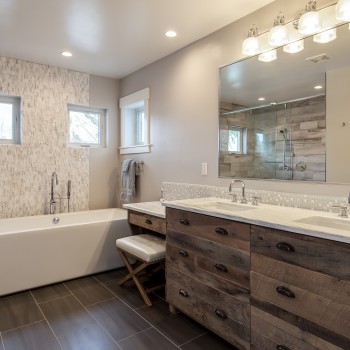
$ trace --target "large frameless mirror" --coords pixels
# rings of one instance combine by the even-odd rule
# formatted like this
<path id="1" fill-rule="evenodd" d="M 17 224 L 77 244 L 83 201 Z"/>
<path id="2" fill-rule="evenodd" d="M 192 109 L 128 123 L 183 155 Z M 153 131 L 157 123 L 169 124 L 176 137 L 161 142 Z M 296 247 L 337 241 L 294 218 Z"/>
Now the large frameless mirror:
<path id="1" fill-rule="evenodd" d="M 350 144 L 339 144 L 341 138 L 350 139 L 347 127 L 347 101 L 350 97 L 343 96 L 350 77 L 350 32 L 348 23 L 337 27 L 337 39 L 326 44 L 315 43 L 312 37 L 305 38 L 303 51 L 293 54 L 285 53 L 281 47 L 276 49 L 277 59 L 272 62 L 263 62 L 256 56 L 220 68 L 219 117 L 219 177 L 234 177 L 310 181 L 350 182 L 350 170 L 344 169 L 344 164 Z"/>

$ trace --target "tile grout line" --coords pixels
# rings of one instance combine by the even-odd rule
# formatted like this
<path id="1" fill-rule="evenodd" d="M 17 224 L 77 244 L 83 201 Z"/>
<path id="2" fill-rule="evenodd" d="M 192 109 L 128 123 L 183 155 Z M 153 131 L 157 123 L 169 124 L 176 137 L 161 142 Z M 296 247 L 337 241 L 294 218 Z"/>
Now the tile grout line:
<path id="1" fill-rule="evenodd" d="M 206 334 L 208 334 L 208 331 L 205 331 L 205 332 L 197 336 L 192 339 L 189 340 L 185 342 L 179 346 L 180 348 L 188 343 L 193 341 L 205 335 Z"/>
<path id="2" fill-rule="evenodd" d="M 23 325 L 7 330 L 2 332 L 2 334 L 3 334 L 16 330 L 29 326 L 33 325 L 37 323 L 39 323 L 45 321 L 45 319 L 41 319 L 43 320 L 40 320 L 33 322 Z"/>
<path id="3" fill-rule="evenodd" d="M 122 350 L 120 346 L 119 345 L 110 334 L 103 326 L 89 311 L 80 301 L 74 294 L 72 291 L 72 295 L 78 302 L 82 307 L 93 319 L 101 328 L 105 334 L 109 337 L 114 344 L 115 344 Z M 101 302 L 93 304 L 96 305 L 103 302 L 102 300 Z M 110 300 L 115 299 L 113 298 L 109 299 L 107 300 Z M 67 286 L 66 286 L 67 288 L 69 287 Z M 70 288 L 69 290 L 71 291 Z"/>
<path id="4" fill-rule="evenodd" d="M 72 295 L 73 294 L 69 291 L 71 293 L 62 296 L 56 297 L 52 299 L 47 300 L 40 302 L 36 301 L 38 305 L 43 304 L 54 301 L 56 301 L 65 297 Z"/>
<path id="5" fill-rule="evenodd" d="M 56 334 L 52 328 L 43 311 L 42 310 L 42 309 L 36 300 L 34 296 L 34 295 L 31 290 L 29 291 L 35 302 L 38 307 L 44 318 L 44 319 L 48 325 L 52 332 L 59 345 L 62 350 L 63 348 Z"/>
<path id="6" fill-rule="evenodd" d="M 116 297 L 135 313 L 146 322 L 150 325 L 150 327 L 155 329 L 157 331 L 162 335 L 175 346 L 179 349 L 180 349 L 178 345 L 176 344 L 170 339 L 165 335 L 158 329 L 152 325 L 149 321 L 142 316 L 128 304 L 122 299 L 117 296 L 113 291 L 108 288 L 108 286 L 105 286 L 109 291 L 115 295 L 116 295 Z M 149 306 L 145 305 L 139 308 L 138 309 L 144 308 Z M 101 281 L 100 283 L 102 284 Z"/>

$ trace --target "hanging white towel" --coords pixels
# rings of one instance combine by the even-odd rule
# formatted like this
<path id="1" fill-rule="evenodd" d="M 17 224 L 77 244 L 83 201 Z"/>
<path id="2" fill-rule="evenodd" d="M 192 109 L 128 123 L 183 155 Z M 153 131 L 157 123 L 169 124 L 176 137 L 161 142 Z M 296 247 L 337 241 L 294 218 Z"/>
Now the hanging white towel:
<path id="1" fill-rule="evenodd" d="M 123 160 L 122 164 L 121 177 L 121 200 L 124 202 L 128 202 L 135 196 L 136 190 L 135 184 L 136 168 L 136 162 L 131 159 L 125 159 L 127 160 Z"/>

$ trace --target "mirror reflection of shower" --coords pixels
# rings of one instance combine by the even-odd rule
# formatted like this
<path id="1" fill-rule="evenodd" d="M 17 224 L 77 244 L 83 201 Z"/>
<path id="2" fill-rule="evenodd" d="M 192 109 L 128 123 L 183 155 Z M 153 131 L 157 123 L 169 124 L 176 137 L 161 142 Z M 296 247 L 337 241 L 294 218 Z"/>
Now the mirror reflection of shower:
<path id="1" fill-rule="evenodd" d="M 283 145 L 282 164 L 278 169 L 283 170 L 283 178 L 284 180 L 288 180 L 293 179 L 293 161 L 294 153 L 291 141 L 292 140 L 290 133 L 292 132 L 285 127 L 280 129 L 279 128 L 279 132 L 282 137 L 281 141 L 283 141 Z"/>

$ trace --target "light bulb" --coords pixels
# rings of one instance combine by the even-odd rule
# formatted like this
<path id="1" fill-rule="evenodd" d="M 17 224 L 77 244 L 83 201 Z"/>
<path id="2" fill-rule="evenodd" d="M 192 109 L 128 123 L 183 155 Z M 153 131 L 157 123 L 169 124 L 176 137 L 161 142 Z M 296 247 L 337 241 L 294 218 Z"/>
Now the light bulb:
<path id="1" fill-rule="evenodd" d="M 269 32 L 268 37 L 268 41 L 269 45 L 274 46 L 281 46 L 289 42 L 287 27 L 284 24 L 284 16 L 282 12 L 280 12 L 280 14 L 275 18 L 274 22 L 274 26 Z"/>
<path id="2" fill-rule="evenodd" d="M 287 53 L 297 53 L 303 50 L 304 48 L 304 40 L 302 39 L 288 44 L 283 47 L 283 51 Z"/>
<path id="3" fill-rule="evenodd" d="M 336 39 L 337 37 L 336 28 L 332 28 L 332 29 L 327 30 L 317 34 L 313 36 L 313 41 L 317 43 L 327 43 L 332 41 Z"/>
<path id="4" fill-rule="evenodd" d="M 268 37 L 268 43 L 272 46 L 281 46 L 286 44 L 287 42 L 288 44 L 288 33 L 286 28 L 285 25 L 280 25 L 273 27 L 270 31 Z"/>
<path id="5" fill-rule="evenodd" d="M 350 21 L 350 0 L 339 0 L 336 6 L 336 19 L 339 20 Z"/>
<path id="6" fill-rule="evenodd" d="M 302 15 L 301 16 L 298 22 L 298 30 L 300 34 L 306 35 L 310 35 L 314 34 L 318 32 L 322 29 L 320 16 L 318 12 L 316 10 L 316 0 L 312 0 L 307 3 L 306 8 L 306 12 Z"/>
<path id="7" fill-rule="evenodd" d="M 254 24 L 253 27 L 249 30 L 248 34 L 248 38 L 244 40 L 242 47 L 242 53 L 249 56 L 252 56 L 257 54 L 260 53 L 260 43 L 258 37 L 258 33 L 257 28 Z"/>
<path id="8" fill-rule="evenodd" d="M 270 50 L 263 53 L 258 56 L 258 60 L 264 62 L 269 62 L 273 61 L 277 59 L 277 50 L 275 49 L 271 50 Z"/>
<path id="9" fill-rule="evenodd" d="M 298 25 L 298 30 L 300 34 L 307 35 L 315 34 L 316 33 L 322 29 L 321 24 L 320 16 L 318 12 L 316 11 L 311 11 L 305 13 L 300 17 Z"/>

